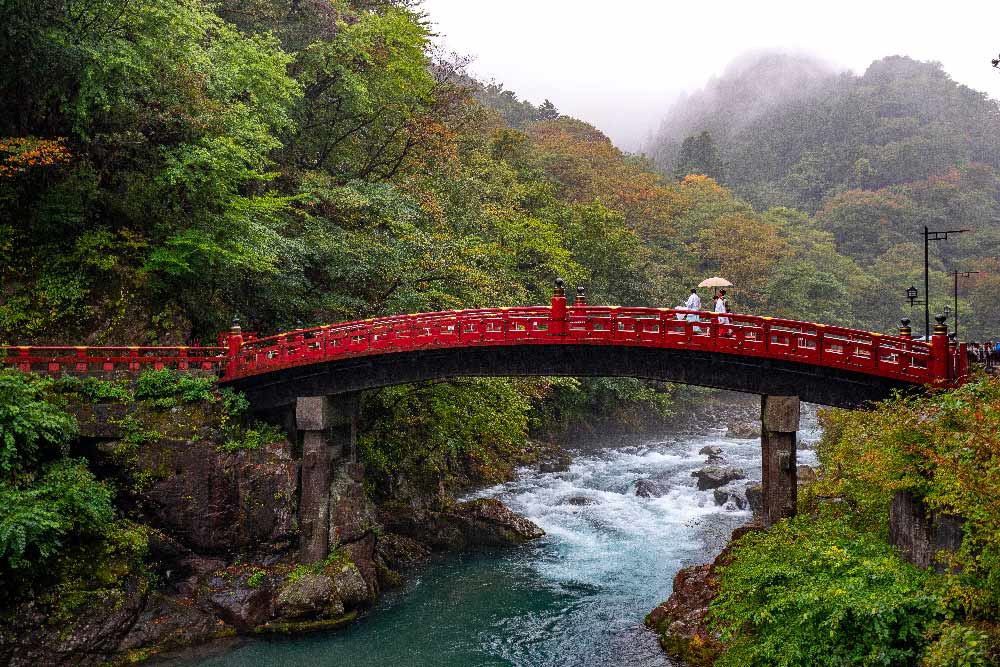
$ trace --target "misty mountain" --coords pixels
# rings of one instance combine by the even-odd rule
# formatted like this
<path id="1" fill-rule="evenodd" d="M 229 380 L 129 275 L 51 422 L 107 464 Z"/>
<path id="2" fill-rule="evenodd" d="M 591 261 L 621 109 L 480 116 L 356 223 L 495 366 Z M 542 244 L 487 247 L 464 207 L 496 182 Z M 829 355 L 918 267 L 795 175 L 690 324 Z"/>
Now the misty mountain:
<path id="1" fill-rule="evenodd" d="M 975 162 L 1000 169 L 1000 108 L 984 94 L 954 82 L 937 63 L 895 56 L 873 62 L 862 76 L 840 72 L 811 57 L 769 53 L 736 60 L 723 74 L 670 109 L 652 143 L 646 149 L 663 173 L 674 175 L 689 165 L 710 164 L 716 173 L 709 174 L 759 207 L 786 205 L 816 212 L 829 197 L 851 189 L 873 190 L 929 178 Z"/>

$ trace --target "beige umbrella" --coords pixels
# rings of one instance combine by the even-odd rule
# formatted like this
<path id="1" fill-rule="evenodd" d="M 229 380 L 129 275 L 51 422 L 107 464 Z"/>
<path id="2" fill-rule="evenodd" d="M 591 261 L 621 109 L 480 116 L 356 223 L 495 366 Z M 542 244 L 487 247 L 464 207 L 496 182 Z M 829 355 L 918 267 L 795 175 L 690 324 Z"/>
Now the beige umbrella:
<path id="1" fill-rule="evenodd" d="M 732 283 L 725 279 L 717 276 L 715 276 L 702 281 L 698 285 L 698 287 L 733 287 Z"/>

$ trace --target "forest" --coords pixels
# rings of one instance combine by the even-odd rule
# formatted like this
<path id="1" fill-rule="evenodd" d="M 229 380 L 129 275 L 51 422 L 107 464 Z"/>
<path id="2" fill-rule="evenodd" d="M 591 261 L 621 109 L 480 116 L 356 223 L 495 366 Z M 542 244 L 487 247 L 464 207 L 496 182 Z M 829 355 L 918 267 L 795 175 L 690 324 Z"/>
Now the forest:
<path id="1" fill-rule="evenodd" d="M 623 153 L 596 127 L 558 112 L 558 101 L 532 104 L 497 82 L 473 79 L 463 58 L 439 52 L 422 8 L 407 0 L 128 0 L 39 0 L 0 7 L 0 249 L 0 344 L 209 345 L 237 316 L 245 329 L 265 335 L 294 328 L 398 313 L 545 303 L 555 277 L 587 288 L 589 303 L 677 307 L 700 279 L 716 274 L 734 282 L 733 310 L 894 332 L 900 318 L 911 316 L 903 290 L 922 283 L 921 229 L 972 228 L 973 232 L 931 247 L 932 307 L 951 305 L 951 271 L 980 271 L 960 283 L 963 339 L 1000 335 L 1000 111 L 995 100 L 952 81 L 938 64 L 890 56 L 859 75 L 834 72 L 801 56 L 766 55 L 747 58 L 672 109 L 644 154 Z M 582 414 L 593 424 L 638 430 L 671 413 L 679 388 L 637 380 L 460 380 L 386 390 L 367 396 L 360 440 L 373 494 L 391 495 L 401 475 L 450 484 L 464 459 L 475 459 L 484 482 L 502 479 L 509 455 L 540 434 L 562 433 Z M 67 452 L 75 428 L 50 404 L 59 387 L 0 375 L 0 403 L 29 405 L 25 413 L 0 409 L 0 475 L 5 511 L 0 517 L 0 573 L 32 572 L 32 591 L 59 584 L 49 574 L 86 579 L 87 574 L 48 562 L 140 552 L 143 537 L 111 508 L 114 489 Z"/>

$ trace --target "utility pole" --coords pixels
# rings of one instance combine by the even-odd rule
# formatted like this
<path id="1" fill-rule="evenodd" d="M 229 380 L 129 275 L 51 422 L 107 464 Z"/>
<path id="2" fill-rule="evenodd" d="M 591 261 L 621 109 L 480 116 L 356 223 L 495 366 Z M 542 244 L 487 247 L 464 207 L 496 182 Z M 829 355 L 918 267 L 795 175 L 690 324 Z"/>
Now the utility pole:
<path id="1" fill-rule="evenodd" d="M 953 293 L 954 297 L 954 330 L 956 342 L 958 340 L 959 322 L 958 295 L 958 282 L 959 276 L 967 278 L 971 277 L 971 275 L 981 273 L 978 271 L 967 271 L 961 272 L 956 270 L 952 272 L 954 279 L 954 289 Z"/>
<path id="2" fill-rule="evenodd" d="M 929 282 L 929 241 L 936 241 L 947 240 L 950 234 L 956 234 L 970 232 L 970 229 L 965 229 L 941 231 L 930 231 L 926 225 L 923 232 L 924 240 L 924 263 L 925 311 L 925 339 L 929 342 L 931 333 L 930 326 L 930 305 Z"/>

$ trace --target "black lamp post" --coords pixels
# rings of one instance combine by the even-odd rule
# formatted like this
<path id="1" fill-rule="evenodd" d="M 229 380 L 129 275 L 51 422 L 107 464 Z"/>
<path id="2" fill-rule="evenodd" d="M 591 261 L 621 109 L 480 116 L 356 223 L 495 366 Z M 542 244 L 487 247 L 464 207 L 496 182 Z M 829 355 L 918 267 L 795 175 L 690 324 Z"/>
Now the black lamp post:
<path id="1" fill-rule="evenodd" d="M 925 335 L 929 337 L 930 333 L 929 285 L 929 241 L 936 241 L 947 240 L 950 234 L 957 234 L 971 231 L 970 229 L 966 229 L 939 231 L 931 231 L 925 226 L 923 231 L 924 241 L 924 279 L 925 297 L 924 301 L 925 309 Z"/>

